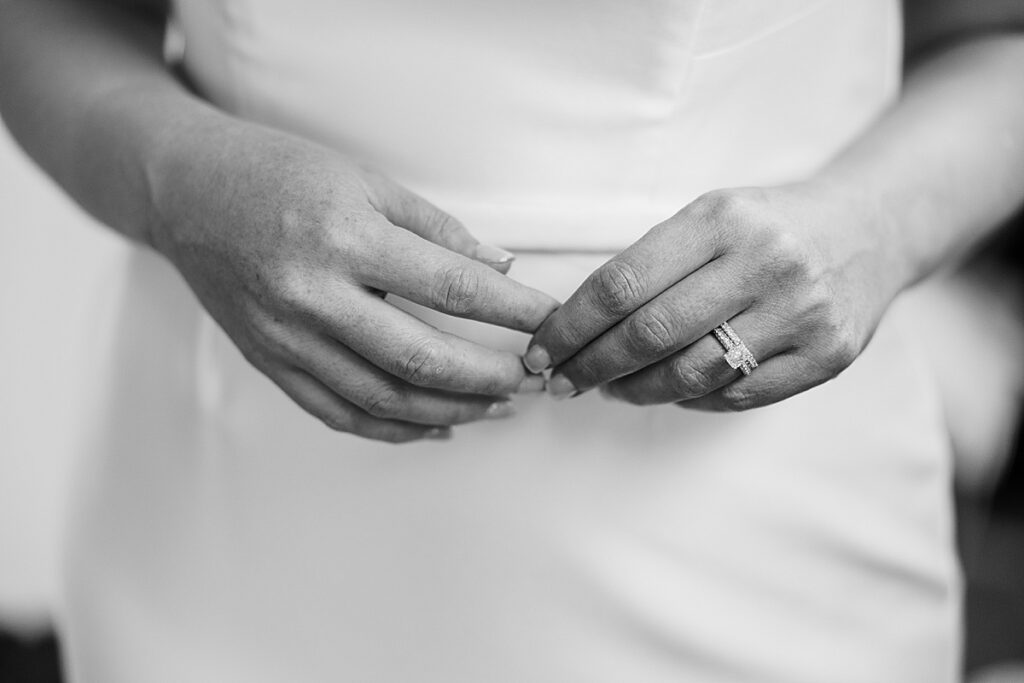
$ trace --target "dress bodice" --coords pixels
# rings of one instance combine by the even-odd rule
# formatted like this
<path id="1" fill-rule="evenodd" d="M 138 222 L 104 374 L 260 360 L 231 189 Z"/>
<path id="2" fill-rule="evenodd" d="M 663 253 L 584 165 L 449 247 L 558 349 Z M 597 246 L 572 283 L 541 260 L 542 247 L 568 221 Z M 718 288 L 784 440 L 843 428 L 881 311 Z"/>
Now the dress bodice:
<path id="1" fill-rule="evenodd" d="M 464 220 L 478 237 L 514 248 L 618 249 L 702 193 L 720 187 L 786 182 L 805 177 L 847 144 L 890 101 L 899 85 L 899 4 L 893 0 L 784 0 L 768 3 L 745 0 L 526 0 L 513 2 L 454 0 L 177 0 L 177 14 L 186 39 L 186 66 L 207 98 L 244 117 L 299 132 L 373 164 Z"/>
<path id="2" fill-rule="evenodd" d="M 122 280 L 103 302 L 116 304 L 96 429 L 68 516 L 63 644 L 75 683 L 303 682 L 554 683 L 809 681 L 948 683 L 956 679 L 960 595 L 951 534 L 947 430 L 916 340 L 886 319 L 859 360 L 835 380 L 762 410 L 716 415 L 667 406 L 629 407 L 589 392 L 569 402 L 518 394 L 515 419 L 460 424 L 453 439 L 396 446 L 329 431 L 250 365 L 166 260 L 142 249 L 131 251 Z M 177 0 L 189 74 L 208 99 L 240 116 L 296 132 L 368 161 L 464 220 L 477 237 L 518 250 L 513 277 L 562 301 L 608 257 L 604 251 L 621 247 L 699 194 L 714 187 L 783 182 L 806 176 L 862 131 L 898 88 L 898 0 Z M 388 299 L 432 326 L 488 347 L 522 353 L 527 335 Z"/>

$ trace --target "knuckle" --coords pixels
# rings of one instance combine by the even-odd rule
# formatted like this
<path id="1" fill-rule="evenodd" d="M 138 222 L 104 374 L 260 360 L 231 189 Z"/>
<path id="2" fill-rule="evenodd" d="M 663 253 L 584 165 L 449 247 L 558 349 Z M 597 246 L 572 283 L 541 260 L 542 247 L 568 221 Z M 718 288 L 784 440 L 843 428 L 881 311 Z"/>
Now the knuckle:
<path id="1" fill-rule="evenodd" d="M 692 205 L 699 224 L 711 232 L 709 236 L 719 253 L 736 249 L 751 239 L 763 221 L 763 209 L 755 198 L 750 196 L 745 192 L 738 192 L 734 190 L 717 190 L 701 196 Z"/>
<path id="2" fill-rule="evenodd" d="M 257 343 L 262 353 L 274 357 L 284 359 L 293 359 L 301 355 L 301 345 L 298 340 L 298 334 L 279 317 L 275 316 L 261 323 L 255 323 L 251 325 L 251 336 Z"/>
<path id="3" fill-rule="evenodd" d="M 616 395 L 614 399 L 632 405 L 640 406 L 648 404 L 647 403 L 642 395 L 629 392 L 623 392 Z"/>
<path id="4" fill-rule="evenodd" d="M 696 200 L 696 207 L 705 219 L 724 224 L 741 223 L 748 219 L 752 213 L 753 200 L 742 193 L 728 190 L 716 190 L 703 195 Z"/>
<path id="5" fill-rule="evenodd" d="M 404 443 L 412 440 L 410 433 L 405 429 L 397 425 L 389 423 L 382 423 L 368 418 L 364 418 L 356 422 L 356 426 L 353 431 L 364 438 L 394 444 Z"/>
<path id="6" fill-rule="evenodd" d="M 316 416 L 328 427 L 333 431 L 349 433 L 353 431 L 353 421 L 350 415 L 338 409 L 339 410 L 326 411 Z"/>
<path id="7" fill-rule="evenodd" d="M 404 438 L 401 430 L 393 426 L 382 424 L 370 418 L 363 417 L 353 418 L 350 422 L 348 428 L 344 430 L 363 438 L 390 443 L 398 443 L 409 440 Z"/>
<path id="8" fill-rule="evenodd" d="M 626 326 L 627 336 L 635 351 L 644 356 L 657 356 L 672 350 L 676 343 L 671 322 L 663 312 L 655 310 L 643 310 L 628 319 Z"/>
<path id="9" fill-rule="evenodd" d="M 361 437 L 386 443 L 407 443 L 416 439 L 421 435 L 419 431 L 408 426 L 384 421 L 363 415 L 354 418 L 348 431 Z"/>
<path id="10" fill-rule="evenodd" d="M 708 371 L 691 358 L 685 356 L 673 360 L 670 366 L 671 370 L 671 387 L 674 393 L 678 396 L 690 398 L 704 395 L 713 387 L 714 379 Z"/>
<path id="11" fill-rule="evenodd" d="M 473 309 L 474 305 L 480 294 L 481 288 L 480 278 L 473 272 L 461 266 L 453 266 L 439 271 L 432 300 L 437 307 L 444 311 L 457 316 L 470 313 Z"/>
<path id="12" fill-rule="evenodd" d="M 463 235 L 464 228 L 460 222 L 448 214 L 435 207 L 431 206 L 428 220 L 433 226 L 435 235 L 440 242 L 445 243 L 451 243 Z"/>
<path id="13" fill-rule="evenodd" d="M 738 383 L 733 383 L 723 388 L 720 394 L 721 398 L 720 405 L 726 409 L 731 411 L 738 412 L 745 411 L 757 407 L 758 403 L 755 395 L 747 388 Z"/>
<path id="14" fill-rule="evenodd" d="M 422 340 L 412 345 L 397 369 L 399 376 L 413 384 L 421 386 L 431 386 L 446 373 L 447 365 L 444 351 L 438 343 L 431 340 Z"/>
<path id="15" fill-rule="evenodd" d="M 509 304 L 511 311 L 511 324 L 515 329 L 532 332 L 537 330 L 541 325 L 558 307 L 557 301 L 546 296 L 533 294 L 528 297 L 524 297 Z"/>
<path id="16" fill-rule="evenodd" d="M 402 412 L 403 398 L 400 392 L 394 387 L 387 384 L 381 384 L 372 388 L 362 397 L 361 406 L 368 414 L 381 418 L 397 418 Z"/>
<path id="17" fill-rule="evenodd" d="M 822 349 L 822 360 L 820 364 L 831 378 L 853 363 L 860 353 L 862 346 L 850 320 L 843 312 L 829 293 L 818 293 L 812 304 L 816 335 L 821 341 L 818 346 Z"/>
<path id="18" fill-rule="evenodd" d="M 415 437 L 398 430 L 391 429 L 375 433 L 368 438 L 392 444 L 402 444 L 415 440 Z"/>
<path id="19" fill-rule="evenodd" d="M 838 310 L 837 302 L 831 289 L 822 283 L 815 283 L 803 290 L 803 310 L 805 318 L 811 321 L 815 328 L 822 334 L 830 339 L 840 333 L 845 326 L 842 321 L 842 315 Z"/>
<path id="20" fill-rule="evenodd" d="M 387 178 L 381 174 L 378 169 L 367 163 L 362 163 L 358 165 L 358 172 L 354 175 L 353 180 L 357 188 L 360 189 L 369 203 L 374 206 L 378 206 L 381 204 L 382 194 L 386 192 L 388 183 Z"/>
<path id="21" fill-rule="evenodd" d="M 488 396 L 498 396 L 513 393 L 519 385 L 525 376 L 522 372 L 521 360 L 513 355 L 507 363 L 503 362 L 487 371 L 479 374 L 474 379 L 474 392 Z"/>
<path id="22" fill-rule="evenodd" d="M 596 271 L 594 277 L 595 292 L 598 303 L 609 313 L 615 316 L 623 316 L 629 313 L 641 302 L 645 287 L 643 274 L 637 267 L 625 261 L 619 260 L 613 260 L 603 266 Z"/>
<path id="23" fill-rule="evenodd" d="M 286 310 L 299 311 L 305 310 L 309 307 L 312 296 L 312 288 L 310 280 L 306 274 L 295 268 L 289 267 L 278 267 L 268 275 L 274 285 L 273 291 L 280 306 Z"/>
<path id="24" fill-rule="evenodd" d="M 763 239 L 765 243 L 762 247 L 763 252 L 772 271 L 778 277 L 785 278 L 791 281 L 804 282 L 816 282 L 819 278 L 815 266 L 815 261 L 809 247 L 805 241 L 789 231 L 776 229 L 766 229 Z"/>
<path id="25" fill-rule="evenodd" d="M 617 401 L 633 405 L 645 405 L 646 401 L 644 400 L 646 395 L 640 388 L 623 383 L 618 382 L 614 382 L 605 386 L 609 387 L 604 390 L 605 395 Z"/>
<path id="26" fill-rule="evenodd" d="M 366 258 L 378 248 L 381 232 L 390 227 L 388 223 L 368 210 L 366 211 L 347 211 L 339 212 L 331 219 L 327 242 L 324 246 L 325 253 L 338 263 L 344 265 Z"/>
<path id="27" fill-rule="evenodd" d="M 844 335 L 833 342 L 830 351 L 830 360 L 829 367 L 832 371 L 833 376 L 838 374 L 852 364 L 858 356 L 860 351 L 859 346 L 848 336 Z"/>
<path id="28" fill-rule="evenodd" d="M 559 368 L 559 372 L 572 382 L 573 386 L 577 388 L 590 388 L 604 381 L 603 372 L 607 366 L 600 354 L 581 353 L 571 359 Z"/>
<path id="29" fill-rule="evenodd" d="M 830 340 L 820 344 L 820 350 L 805 356 L 811 363 L 815 371 L 809 375 L 815 377 L 816 382 L 823 382 L 834 378 L 853 363 L 859 354 L 858 346 L 843 340 Z"/>

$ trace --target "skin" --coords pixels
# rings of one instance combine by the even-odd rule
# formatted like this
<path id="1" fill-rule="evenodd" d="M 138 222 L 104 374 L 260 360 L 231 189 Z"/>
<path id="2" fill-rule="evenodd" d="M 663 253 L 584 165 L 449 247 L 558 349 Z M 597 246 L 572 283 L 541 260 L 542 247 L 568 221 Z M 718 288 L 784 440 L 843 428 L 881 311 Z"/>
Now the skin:
<path id="1" fill-rule="evenodd" d="M 165 3 L 33 0 L 0 4 L 0 108 L 9 127 L 28 152 L 84 207 L 125 235 L 159 251 L 180 271 L 200 301 L 252 364 L 271 379 L 300 406 L 335 429 L 390 442 L 448 437 L 451 425 L 511 415 L 510 393 L 543 389 L 543 377 L 529 376 L 517 355 L 488 348 L 433 328 L 384 300 L 389 292 L 443 312 L 532 333 L 556 306 L 555 299 L 505 277 L 512 254 L 481 244 L 455 219 L 404 188 L 320 145 L 226 115 L 194 96 L 173 79 L 160 60 Z"/>
<path id="2" fill-rule="evenodd" d="M 558 310 L 552 298 L 502 277 L 511 256 L 475 241 L 458 221 L 390 181 L 308 141 L 232 118 L 189 93 L 168 74 L 159 56 L 166 4 L 157 0 L 0 0 L 0 112 L 22 146 L 84 207 L 119 231 L 167 256 L 249 360 L 303 407 L 332 427 L 388 442 L 447 436 L 450 425 L 511 412 L 503 397 L 518 389 L 538 388 L 517 358 L 439 332 L 387 304 L 381 294 L 394 292 L 442 311 L 536 333 L 524 362 L 532 371 L 555 368 L 548 390 L 558 397 L 598 387 L 612 397 L 638 404 L 671 403 L 703 409 L 744 409 L 779 401 L 837 375 L 861 353 L 891 300 L 903 289 L 983 239 L 1024 200 L 1024 41 L 1013 29 L 1024 25 L 1024 6 L 1015 0 L 906 1 L 909 70 L 904 97 L 851 147 L 812 178 L 783 187 L 722 189 L 699 198 L 601 268 Z M 762 364 L 748 378 L 728 368 L 708 331 L 727 318 Z"/>
<path id="3" fill-rule="evenodd" d="M 554 368 L 547 390 L 558 399 L 598 387 L 607 396 L 638 405 L 671 403 L 707 410 L 743 410 L 778 402 L 837 376 L 862 353 L 889 304 L 899 293 L 945 263 L 952 262 L 991 233 L 1024 202 L 1024 32 L 1024 4 L 1017 2 L 929 2 L 907 2 L 908 74 L 902 99 L 854 144 L 810 179 L 780 187 L 722 189 L 702 196 L 595 271 L 534 335 L 525 362 L 532 371 Z M 761 364 L 747 377 L 729 366 L 710 330 L 727 320 Z"/>

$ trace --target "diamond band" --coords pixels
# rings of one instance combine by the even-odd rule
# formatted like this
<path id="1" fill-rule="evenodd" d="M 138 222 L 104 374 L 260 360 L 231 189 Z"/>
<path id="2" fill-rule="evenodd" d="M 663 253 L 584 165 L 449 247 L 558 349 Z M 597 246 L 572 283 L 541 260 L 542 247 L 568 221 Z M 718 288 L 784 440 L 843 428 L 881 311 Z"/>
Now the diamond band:
<path id="1" fill-rule="evenodd" d="M 725 351 L 724 358 L 731 368 L 740 370 L 745 376 L 750 375 L 753 369 L 758 366 L 757 360 L 728 323 L 724 322 L 712 330 L 713 334 Z"/>

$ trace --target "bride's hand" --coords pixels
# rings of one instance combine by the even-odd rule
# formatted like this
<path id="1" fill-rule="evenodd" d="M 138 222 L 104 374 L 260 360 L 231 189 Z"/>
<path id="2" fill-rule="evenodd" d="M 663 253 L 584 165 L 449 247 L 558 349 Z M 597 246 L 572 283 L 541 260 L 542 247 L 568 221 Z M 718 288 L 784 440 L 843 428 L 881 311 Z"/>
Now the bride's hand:
<path id="1" fill-rule="evenodd" d="M 679 403 L 687 407 L 717 410 L 742 410 L 779 401 L 836 376 L 856 358 L 867 343 L 887 305 L 905 278 L 882 242 L 878 212 L 835 188 L 812 183 L 771 189 L 752 188 L 717 191 L 701 197 L 598 269 L 536 332 L 525 359 L 533 371 L 555 366 L 547 390 L 558 398 L 600 386 L 610 396 L 635 404 Z M 747 376 L 730 366 L 711 331 L 727 320 L 760 364 Z"/>
<path id="2" fill-rule="evenodd" d="M 251 363 L 270 378 L 299 405 L 335 429 L 391 442 L 447 437 L 450 425 L 510 414 L 509 393 L 542 388 L 543 378 L 527 376 L 517 355 L 491 349 L 439 331 L 384 300 L 388 292 L 446 313 L 532 333 L 557 304 L 552 298 L 505 277 L 512 255 L 478 243 L 459 222 L 414 194 L 320 146 L 258 126 L 239 122 L 179 133 L 172 144 L 184 147 L 155 156 L 168 161 L 148 170 L 160 227 L 150 239 L 174 263 L 207 309 Z"/>

